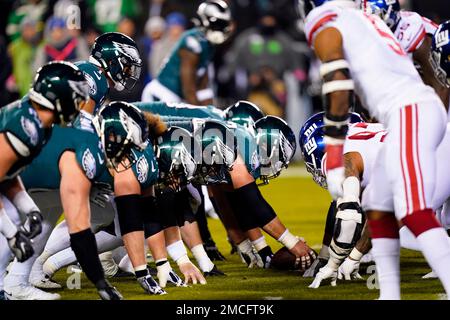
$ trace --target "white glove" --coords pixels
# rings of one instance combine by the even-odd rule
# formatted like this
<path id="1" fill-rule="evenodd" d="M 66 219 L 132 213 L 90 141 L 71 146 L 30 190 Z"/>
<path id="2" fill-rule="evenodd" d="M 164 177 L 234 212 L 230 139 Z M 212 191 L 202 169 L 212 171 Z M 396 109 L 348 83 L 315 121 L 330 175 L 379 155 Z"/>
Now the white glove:
<path id="1" fill-rule="evenodd" d="M 337 167 L 339 168 L 332 169 L 327 171 L 326 176 L 327 174 L 327 188 L 330 194 L 334 200 L 339 199 L 337 198 L 342 197 L 343 193 L 343 188 L 342 186 L 345 179 L 345 168 L 343 167 Z"/>
<path id="2" fill-rule="evenodd" d="M 338 279 L 352 280 L 359 279 L 363 279 L 359 273 L 360 260 L 354 260 L 347 257 L 341 265 L 338 270 Z"/>
<path id="3" fill-rule="evenodd" d="M 158 265 L 156 266 L 157 270 L 157 276 L 159 283 L 160 287 L 165 288 L 170 275 L 170 273 L 172 270 L 172 269 L 169 262 L 166 259 L 166 262 L 160 265 Z"/>
<path id="4" fill-rule="evenodd" d="M 323 280 L 327 279 L 331 279 L 331 286 L 336 286 L 337 276 L 337 266 L 334 265 L 330 263 L 329 263 L 320 269 L 311 285 L 309 285 L 309 288 L 314 288 L 314 289 L 318 288 Z"/>

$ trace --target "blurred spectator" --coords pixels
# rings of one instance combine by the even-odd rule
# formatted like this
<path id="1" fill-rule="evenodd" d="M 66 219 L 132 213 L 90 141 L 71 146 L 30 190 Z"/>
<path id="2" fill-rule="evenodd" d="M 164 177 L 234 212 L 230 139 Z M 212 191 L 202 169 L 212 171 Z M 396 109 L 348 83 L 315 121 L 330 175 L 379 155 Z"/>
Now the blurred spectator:
<path id="1" fill-rule="evenodd" d="M 0 108 L 6 105 L 12 100 L 9 93 L 6 89 L 7 86 L 6 83 L 11 74 L 12 70 L 11 60 L 8 55 L 7 49 L 4 38 L 0 36 Z"/>
<path id="2" fill-rule="evenodd" d="M 87 43 L 88 48 L 91 49 L 95 42 L 95 39 L 103 33 L 100 30 L 94 26 L 90 26 L 85 30 L 84 37 Z"/>
<path id="3" fill-rule="evenodd" d="M 154 47 L 156 44 L 162 37 L 166 29 L 166 22 L 162 17 L 158 16 L 151 16 L 147 21 L 145 25 L 144 31 L 145 31 L 143 36 L 140 40 L 140 46 L 142 47 L 141 56 L 143 61 L 146 65 L 145 72 L 145 83 L 147 83 L 152 79 L 155 74 L 152 69 L 151 60 L 154 56 Z"/>
<path id="4" fill-rule="evenodd" d="M 20 26 L 21 36 L 12 42 L 9 46 L 8 51 L 13 63 L 13 73 L 16 86 L 19 93 L 22 96 L 27 93 L 34 76 L 34 73 L 32 68 L 36 53 L 36 49 L 39 45 L 41 41 L 41 36 L 37 26 L 39 22 L 29 17 L 26 17 L 22 19 Z"/>
<path id="5" fill-rule="evenodd" d="M 136 28 L 135 21 L 129 17 L 125 16 L 126 17 L 122 17 L 117 25 L 117 29 L 115 31 L 122 33 L 132 38 L 134 38 L 136 34 Z"/>
<path id="6" fill-rule="evenodd" d="M 181 13 L 177 12 L 173 12 L 166 17 L 167 28 L 166 32 L 160 41 L 156 42 L 153 48 L 151 57 L 150 58 L 150 69 L 152 75 L 156 75 L 158 72 L 164 60 L 168 55 L 173 47 L 178 41 L 185 30 L 187 22 L 185 16 Z"/>
<path id="7" fill-rule="evenodd" d="M 21 37 L 21 24 L 22 20 L 26 17 L 31 20 L 35 21 L 37 24 L 38 31 L 42 31 L 43 27 L 43 22 L 42 20 L 48 8 L 48 0 L 19 0 L 21 1 L 16 1 L 17 7 L 9 14 L 7 27 L 6 32 L 9 38 L 9 41 L 13 41 Z"/>
<path id="8" fill-rule="evenodd" d="M 285 116 L 285 109 L 287 98 L 287 93 L 283 79 L 285 72 L 292 71 L 298 80 L 302 82 L 306 80 L 306 74 L 299 58 L 294 49 L 291 38 L 283 31 L 279 29 L 275 17 L 268 12 L 263 12 L 256 27 L 251 28 L 245 31 L 238 36 L 232 48 L 228 54 L 229 70 L 230 75 L 235 75 L 236 90 L 241 97 L 246 98 L 260 105 L 266 113 L 281 116 Z"/>
<path id="9" fill-rule="evenodd" d="M 121 22 L 123 16 L 129 17 L 131 19 L 136 19 L 139 15 L 141 13 L 140 2 L 135 0 L 86 0 L 91 16 L 93 23 L 103 32 L 110 32 L 117 31 L 119 22 Z"/>
<path id="10" fill-rule="evenodd" d="M 89 56 L 89 50 L 85 40 L 79 37 L 74 37 L 73 35 L 67 27 L 65 19 L 53 16 L 54 17 L 49 18 L 46 25 L 44 40 L 42 45 L 38 48 L 34 62 L 33 69 L 35 71 L 47 62 L 54 60 L 63 60 L 73 62 L 80 60 L 86 60 Z"/>

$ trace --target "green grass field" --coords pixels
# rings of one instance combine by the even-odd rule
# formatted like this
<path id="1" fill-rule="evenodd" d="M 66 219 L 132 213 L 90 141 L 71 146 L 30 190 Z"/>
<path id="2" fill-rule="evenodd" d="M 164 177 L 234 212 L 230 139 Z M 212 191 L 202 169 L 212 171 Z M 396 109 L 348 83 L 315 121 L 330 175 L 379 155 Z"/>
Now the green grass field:
<path id="1" fill-rule="evenodd" d="M 365 280 L 350 282 L 338 281 L 338 285 L 333 288 L 327 284 L 317 289 L 306 288 L 312 280 L 311 278 L 302 278 L 298 272 L 284 272 L 273 270 L 263 270 L 247 269 L 236 254 L 230 255 L 230 247 L 226 239 L 224 230 L 219 221 L 209 219 L 210 229 L 219 248 L 226 257 L 227 261 L 217 263 L 218 267 L 228 275 L 226 277 L 208 278 L 208 285 L 197 285 L 186 288 L 167 287 L 168 296 L 151 296 L 144 293 L 135 280 L 131 278 L 114 279 L 110 280 L 121 292 L 125 299 L 171 299 L 175 300 L 218 299 L 366 299 L 372 300 L 377 298 L 378 290 L 369 290 Z M 303 236 L 314 249 L 320 248 L 325 217 L 330 198 L 327 193 L 319 188 L 308 178 L 292 176 L 290 177 L 280 177 L 261 189 L 266 198 L 272 205 L 281 219 L 294 234 Z M 401 263 L 402 273 L 402 299 L 440 299 L 444 291 L 438 280 L 424 280 L 420 277 L 430 271 L 428 266 L 420 253 L 402 249 Z M 83 275 L 81 285 L 83 290 L 72 290 L 66 289 L 58 291 L 64 299 L 99 299 L 96 290 Z M 65 268 L 57 274 L 55 279 L 62 284 L 66 282 L 68 275 Z M 280 244 L 267 236 L 268 242 L 274 251 L 280 249 Z M 366 273 L 366 266 L 362 266 L 361 274 L 366 280 L 371 274 Z"/>

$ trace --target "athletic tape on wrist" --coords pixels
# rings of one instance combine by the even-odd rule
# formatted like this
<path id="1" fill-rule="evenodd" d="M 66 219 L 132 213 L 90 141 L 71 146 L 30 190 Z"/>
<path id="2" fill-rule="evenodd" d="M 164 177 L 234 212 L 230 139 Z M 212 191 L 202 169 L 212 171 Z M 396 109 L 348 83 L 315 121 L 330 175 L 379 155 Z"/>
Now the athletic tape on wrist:
<path id="1" fill-rule="evenodd" d="M 246 253 L 251 252 L 252 248 L 252 244 L 250 240 L 249 239 L 245 239 L 245 240 L 238 244 L 237 246 L 239 250 L 243 253 Z"/>
<path id="2" fill-rule="evenodd" d="M 176 260 L 177 265 L 180 266 L 183 264 L 190 263 L 190 260 L 188 256 L 187 255 L 183 255 L 185 256 L 181 256 L 178 260 Z"/>
<path id="3" fill-rule="evenodd" d="M 290 250 L 291 249 L 297 244 L 299 240 L 297 237 L 290 233 L 288 229 L 286 229 L 284 233 L 279 237 L 278 241 L 283 244 L 286 248 Z"/>
<path id="4" fill-rule="evenodd" d="M 181 257 L 185 255 L 187 256 L 187 251 L 184 245 L 182 240 L 179 240 L 167 246 L 167 251 L 172 260 L 177 261 Z"/>
<path id="5" fill-rule="evenodd" d="M 359 251 L 358 249 L 354 248 L 353 248 L 349 256 L 351 259 L 356 261 L 360 261 L 362 257 L 364 254 Z"/>
<path id="6" fill-rule="evenodd" d="M 264 236 L 261 236 L 261 237 L 251 242 L 257 251 L 259 251 L 266 247 L 267 245 L 267 243 Z"/>

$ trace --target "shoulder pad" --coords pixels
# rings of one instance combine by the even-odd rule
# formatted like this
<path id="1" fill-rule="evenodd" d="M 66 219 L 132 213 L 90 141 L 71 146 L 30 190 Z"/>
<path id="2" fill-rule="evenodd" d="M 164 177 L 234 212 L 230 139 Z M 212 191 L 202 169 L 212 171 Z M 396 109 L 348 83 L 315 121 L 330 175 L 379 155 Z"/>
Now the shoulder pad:
<path id="1" fill-rule="evenodd" d="M 338 7 L 330 6 L 321 6 L 312 10 L 308 15 L 305 21 L 305 34 L 309 44 L 312 45 L 315 35 L 321 30 L 337 19 L 339 12 L 340 11 Z"/>
<path id="2" fill-rule="evenodd" d="M 423 19 L 420 15 L 414 12 L 401 12 L 401 18 L 398 24 L 394 33 L 396 37 L 400 43 L 402 47 L 406 52 L 411 53 L 415 51 L 422 43 L 425 37 L 426 33 Z"/>

